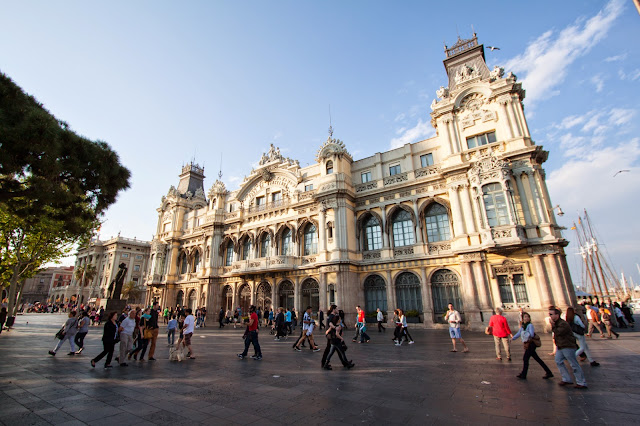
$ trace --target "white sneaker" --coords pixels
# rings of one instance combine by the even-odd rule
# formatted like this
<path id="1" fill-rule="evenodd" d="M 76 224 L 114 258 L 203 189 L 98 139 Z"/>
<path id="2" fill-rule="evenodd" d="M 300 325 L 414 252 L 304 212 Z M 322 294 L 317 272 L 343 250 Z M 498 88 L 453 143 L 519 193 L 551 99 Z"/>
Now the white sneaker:
<path id="1" fill-rule="evenodd" d="M 409 344 L 414 344 L 414 341 L 410 341 Z"/>

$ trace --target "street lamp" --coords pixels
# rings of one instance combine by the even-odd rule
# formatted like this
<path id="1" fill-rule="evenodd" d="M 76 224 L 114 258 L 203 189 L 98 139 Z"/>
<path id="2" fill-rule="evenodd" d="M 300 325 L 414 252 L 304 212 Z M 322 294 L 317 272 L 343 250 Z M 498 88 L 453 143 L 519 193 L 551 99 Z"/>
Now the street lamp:
<path id="1" fill-rule="evenodd" d="M 562 215 L 563 217 L 564 213 L 559 205 L 555 205 L 552 210 L 557 210 L 557 215 L 561 217 Z"/>

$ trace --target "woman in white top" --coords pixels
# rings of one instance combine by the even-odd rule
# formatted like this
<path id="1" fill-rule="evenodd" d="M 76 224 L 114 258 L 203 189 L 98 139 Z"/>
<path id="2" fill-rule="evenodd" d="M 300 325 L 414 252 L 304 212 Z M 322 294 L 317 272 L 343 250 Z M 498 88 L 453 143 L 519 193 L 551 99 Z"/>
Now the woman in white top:
<path id="1" fill-rule="evenodd" d="M 516 340 L 519 336 L 523 343 L 525 351 L 523 358 L 523 369 L 521 373 L 515 377 L 525 380 L 527 375 L 529 363 L 529 360 L 532 356 L 545 371 L 546 375 L 542 379 L 548 379 L 554 377 L 548 366 L 539 357 L 536 352 L 536 347 L 532 340 L 532 339 L 535 334 L 535 330 L 529 314 L 525 312 L 523 312 L 519 331 L 512 337 L 512 340 Z"/>
<path id="2" fill-rule="evenodd" d="M 408 330 L 406 317 L 402 309 L 398 309 L 399 315 L 399 323 L 401 328 L 399 332 L 399 338 L 395 346 L 402 346 L 403 337 L 409 344 L 413 344 L 414 342 Z"/>

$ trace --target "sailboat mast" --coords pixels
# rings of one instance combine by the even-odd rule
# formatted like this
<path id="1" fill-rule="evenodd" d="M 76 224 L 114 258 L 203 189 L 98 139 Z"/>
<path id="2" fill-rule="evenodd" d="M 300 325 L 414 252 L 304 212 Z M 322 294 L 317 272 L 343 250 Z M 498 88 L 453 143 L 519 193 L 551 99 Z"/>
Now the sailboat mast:
<path id="1" fill-rule="evenodd" d="M 586 231 L 582 222 L 581 217 L 579 217 L 579 224 L 582 231 L 582 235 L 584 236 L 584 244 L 588 260 L 587 264 L 592 273 L 593 273 L 592 278 L 594 278 L 594 282 L 597 286 L 597 295 L 601 297 L 603 296 L 602 288 L 595 264 L 593 259 L 592 250 Z"/>
<path id="2" fill-rule="evenodd" d="M 580 247 L 580 253 L 583 258 L 584 264 L 588 278 L 588 279 L 591 284 L 592 290 L 594 294 L 601 296 L 601 291 L 599 294 L 596 288 L 596 283 L 592 276 L 590 267 L 587 259 L 588 255 L 588 250 L 583 244 L 583 239 L 577 226 L 574 221 L 573 228 L 576 233 Z"/>

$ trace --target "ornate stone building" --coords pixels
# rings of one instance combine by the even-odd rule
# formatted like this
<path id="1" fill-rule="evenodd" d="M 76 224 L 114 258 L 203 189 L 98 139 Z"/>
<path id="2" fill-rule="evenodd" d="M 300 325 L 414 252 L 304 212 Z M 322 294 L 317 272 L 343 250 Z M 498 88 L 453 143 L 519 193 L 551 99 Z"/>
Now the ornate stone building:
<path id="1" fill-rule="evenodd" d="M 211 310 L 241 306 L 244 312 L 251 303 L 264 307 L 313 307 L 314 311 L 336 302 L 351 317 L 358 303 L 371 313 L 378 307 L 390 314 L 398 306 L 429 328 L 441 323 L 449 302 L 453 302 L 471 328 L 484 328 L 494 307 L 501 304 L 512 317 L 522 305 L 540 322 L 550 303 L 564 307 L 576 300 L 563 249 L 566 245 L 554 217 L 542 167 L 548 153 L 532 141 L 523 110 L 524 91 L 514 75 L 498 67 L 489 70 L 475 35 L 469 40 L 461 40 L 444 51 L 448 85 L 440 88 L 432 105 L 431 123 L 438 132 L 435 137 L 354 161 L 343 142 L 330 136 L 318 150 L 315 164 L 302 168 L 297 161 L 283 157 L 273 145 L 236 191 L 228 191 L 219 179 L 204 194 L 204 170 L 193 163 L 183 167 L 178 187 L 171 187 L 158 209 L 158 224 L 151 250 L 151 266 L 147 280 L 150 296 L 165 305 L 207 306 Z"/>
<path id="2" fill-rule="evenodd" d="M 135 300 L 130 300 L 130 303 L 143 303 L 146 299 L 146 288 L 144 281 L 149 262 L 150 242 L 118 236 L 106 240 L 94 239 L 86 246 L 80 247 L 76 254 L 75 268 L 93 266 L 96 272 L 94 277 L 83 285 L 74 275 L 70 283 L 63 286 L 57 286 L 51 290 L 50 295 L 51 300 L 74 301 L 81 303 L 94 302 L 98 299 L 108 298 L 107 292 L 109 285 L 116 275 L 121 263 L 125 263 L 128 269 L 124 283 L 133 281 L 141 292 Z"/>

